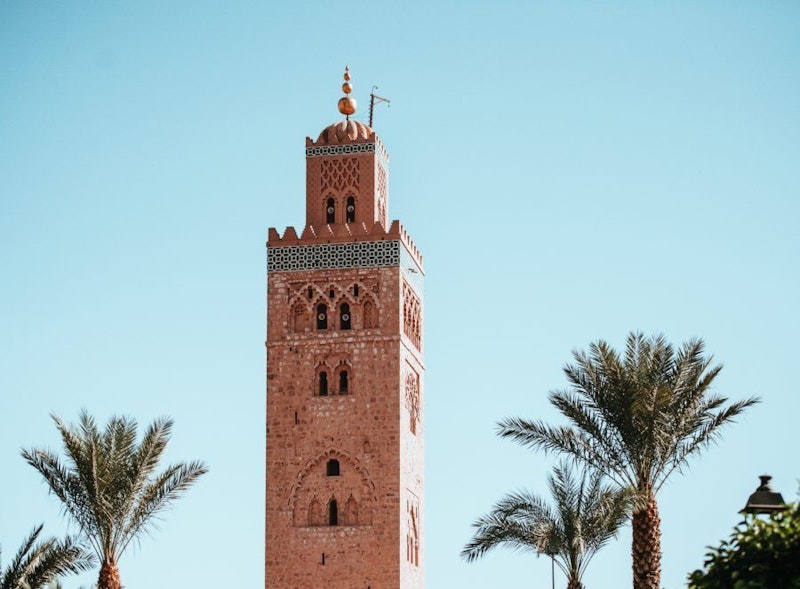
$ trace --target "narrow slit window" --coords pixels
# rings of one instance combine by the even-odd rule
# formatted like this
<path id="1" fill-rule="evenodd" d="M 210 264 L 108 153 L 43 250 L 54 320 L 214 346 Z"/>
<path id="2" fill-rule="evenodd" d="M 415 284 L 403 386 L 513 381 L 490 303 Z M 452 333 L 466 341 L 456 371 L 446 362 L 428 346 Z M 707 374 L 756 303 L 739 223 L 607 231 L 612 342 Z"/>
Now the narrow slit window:
<path id="1" fill-rule="evenodd" d="M 326 469 L 326 476 L 340 476 L 340 462 L 336 459 L 331 459 L 327 462 Z"/>
<path id="2" fill-rule="evenodd" d="M 340 329 L 345 330 L 351 329 L 351 317 L 350 313 L 349 304 L 343 302 L 340 307 Z"/>
<path id="3" fill-rule="evenodd" d="M 339 374 L 339 394 L 348 394 L 349 390 L 349 378 L 347 370 L 342 370 Z"/>
<path id="4" fill-rule="evenodd" d="M 346 222 L 350 223 L 355 221 L 355 200 L 353 196 L 349 196 L 346 201 Z"/>
<path id="5" fill-rule="evenodd" d="M 318 304 L 317 307 L 317 329 L 327 329 L 327 308 L 325 304 Z"/>
<path id="6" fill-rule="evenodd" d="M 329 506 L 329 526 L 338 526 L 338 507 L 336 499 L 331 499 Z"/>
<path id="7" fill-rule="evenodd" d="M 359 287 L 356 283 L 353 287 L 353 293 L 355 297 L 358 297 L 359 293 Z"/>
<path id="8" fill-rule="evenodd" d="M 331 224 L 335 223 L 335 202 L 333 198 L 328 198 L 326 202 L 326 223 Z"/>
<path id="9" fill-rule="evenodd" d="M 327 372 L 323 371 L 319 373 L 318 392 L 319 396 L 328 396 L 328 377 Z"/>

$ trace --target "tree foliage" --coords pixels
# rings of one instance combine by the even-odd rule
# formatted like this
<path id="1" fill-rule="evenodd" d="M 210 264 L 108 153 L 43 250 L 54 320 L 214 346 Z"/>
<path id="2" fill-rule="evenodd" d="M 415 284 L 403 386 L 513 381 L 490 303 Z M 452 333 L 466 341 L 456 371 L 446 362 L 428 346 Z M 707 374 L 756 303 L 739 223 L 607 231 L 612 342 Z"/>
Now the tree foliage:
<path id="1" fill-rule="evenodd" d="M 671 474 L 682 469 L 691 457 L 699 453 L 718 437 L 722 426 L 732 421 L 758 399 L 751 399 L 729 403 L 727 398 L 712 393 L 711 388 L 722 367 L 705 354 L 702 339 L 689 340 L 677 350 L 660 335 L 648 338 L 639 333 L 628 334 L 625 351 L 621 354 L 604 341 L 590 344 L 588 351 L 573 351 L 574 362 L 563 369 L 571 388 L 550 393 L 550 401 L 569 421 L 569 425 L 559 426 L 517 418 L 504 419 L 499 425 L 500 434 L 532 448 L 558 452 L 603 473 L 623 488 L 637 492 L 637 503 L 633 511 L 633 563 L 634 589 L 660 589 L 660 520 L 655 495 Z"/>
<path id="2" fill-rule="evenodd" d="M 170 440 L 173 423 L 171 419 L 157 419 L 146 430 L 141 440 L 137 443 L 137 422 L 129 417 L 112 417 L 102 432 L 93 418 L 83 410 L 76 428 L 52 416 L 62 439 L 66 460 L 51 452 L 39 449 L 23 450 L 22 455 L 43 476 L 51 491 L 62 502 L 65 513 L 78 524 L 80 533 L 101 561 L 98 589 L 121 589 L 117 561 L 130 543 L 152 528 L 155 516 L 166 509 L 207 470 L 201 462 L 177 463 L 158 473 L 158 466 Z"/>
<path id="3" fill-rule="evenodd" d="M 72 538 L 58 539 L 52 537 L 38 540 L 44 526 L 38 525 L 27 537 L 6 569 L 0 568 L 0 589 L 39 589 L 57 581 L 63 575 L 88 570 L 94 563 L 92 555 L 84 551 Z"/>
<path id="4" fill-rule="evenodd" d="M 570 589 L 581 589 L 581 579 L 591 558 L 614 536 L 627 519 L 630 503 L 628 494 L 603 484 L 600 473 L 587 474 L 584 470 L 580 477 L 575 476 L 568 466 L 560 465 L 548 479 L 553 505 L 524 490 L 506 495 L 485 515 L 473 522 L 476 531 L 472 540 L 466 545 L 461 554 L 462 558 L 471 562 L 481 557 L 494 548 L 500 546 L 552 555 L 557 565 L 567 577 Z"/>
<path id="5" fill-rule="evenodd" d="M 703 569 L 692 572 L 689 576 L 689 589 L 800 589 L 800 501 L 789 505 L 787 510 L 773 514 L 767 519 L 749 516 L 735 527 L 730 537 L 715 547 L 709 547 Z"/>

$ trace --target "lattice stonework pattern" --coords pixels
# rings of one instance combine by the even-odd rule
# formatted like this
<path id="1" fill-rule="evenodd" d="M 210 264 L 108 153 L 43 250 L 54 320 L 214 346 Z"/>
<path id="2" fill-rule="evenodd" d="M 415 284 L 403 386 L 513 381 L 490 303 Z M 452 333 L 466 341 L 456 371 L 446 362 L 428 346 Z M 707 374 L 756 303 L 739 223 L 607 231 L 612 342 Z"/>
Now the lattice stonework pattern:
<path id="1" fill-rule="evenodd" d="M 421 304 L 420 300 L 409 285 L 403 282 L 403 303 L 404 333 L 420 351 L 421 349 L 421 333 L 422 323 Z"/>
<path id="2" fill-rule="evenodd" d="M 387 214 L 387 203 L 388 199 L 387 188 L 388 185 L 387 180 L 387 173 L 385 169 L 381 164 L 376 167 L 378 172 L 377 177 L 378 208 L 379 219 L 384 220 Z"/>
<path id="3" fill-rule="evenodd" d="M 407 528 L 406 539 L 406 560 L 417 568 L 419 564 L 420 538 L 419 527 L 419 499 L 413 496 L 407 500 L 406 505 Z"/>
<path id="4" fill-rule="evenodd" d="M 298 246 L 267 247 L 267 262 L 268 272 L 309 270 L 317 269 L 373 267 L 391 267 L 400 265 L 400 257 L 401 243 L 398 239 L 389 241 L 376 241 L 334 244 L 325 244 Z"/>
<path id="5" fill-rule="evenodd" d="M 359 163 L 357 158 L 338 158 L 331 160 L 323 160 L 321 163 L 321 192 L 324 193 L 330 189 L 341 191 L 348 187 L 358 189 L 360 180 L 359 167 Z"/>
<path id="6" fill-rule="evenodd" d="M 420 419 L 420 396 L 419 375 L 411 367 L 407 366 L 407 372 L 405 382 L 405 397 L 406 407 L 409 413 L 409 425 L 411 433 L 416 435 Z"/>

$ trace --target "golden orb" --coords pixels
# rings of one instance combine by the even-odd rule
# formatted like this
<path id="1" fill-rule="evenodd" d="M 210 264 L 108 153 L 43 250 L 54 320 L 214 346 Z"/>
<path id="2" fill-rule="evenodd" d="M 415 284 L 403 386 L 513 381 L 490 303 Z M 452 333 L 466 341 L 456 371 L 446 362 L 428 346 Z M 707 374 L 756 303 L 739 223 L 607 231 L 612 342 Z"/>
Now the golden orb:
<path id="1" fill-rule="evenodd" d="M 341 98 L 338 102 L 338 109 L 341 114 L 348 116 L 353 114 L 356 112 L 357 104 L 356 100 L 350 96 L 346 96 Z"/>
<path id="2" fill-rule="evenodd" d="M 353 88 L 351 83 L 347 82 L 344 82 L 342 86 L 342 90 L 347 94 L 351 93 Z"/>

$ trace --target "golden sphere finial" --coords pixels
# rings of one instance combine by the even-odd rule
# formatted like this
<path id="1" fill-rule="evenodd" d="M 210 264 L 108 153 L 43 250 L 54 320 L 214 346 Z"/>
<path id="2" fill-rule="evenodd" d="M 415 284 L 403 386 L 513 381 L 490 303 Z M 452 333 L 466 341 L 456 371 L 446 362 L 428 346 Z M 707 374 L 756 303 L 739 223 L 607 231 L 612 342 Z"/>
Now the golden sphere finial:
<path id="1" fill-rule="evenodd" d="M 338 109 L 340 113 L 346 115 L 347 120 L 349 120 L 349 116 L 355 113 L 357 108 L 357 103 L 355 99 L 349 95 L 352 91 L 353 88 L 350 82 L 351 77 L 349 71 L 349 67 L 345 65 L 345 71 L 343 77 L 345 81 L 342 85 L 342 89 L 345 94 L 345 96 L 340 99 L 338 103 Z"/>

